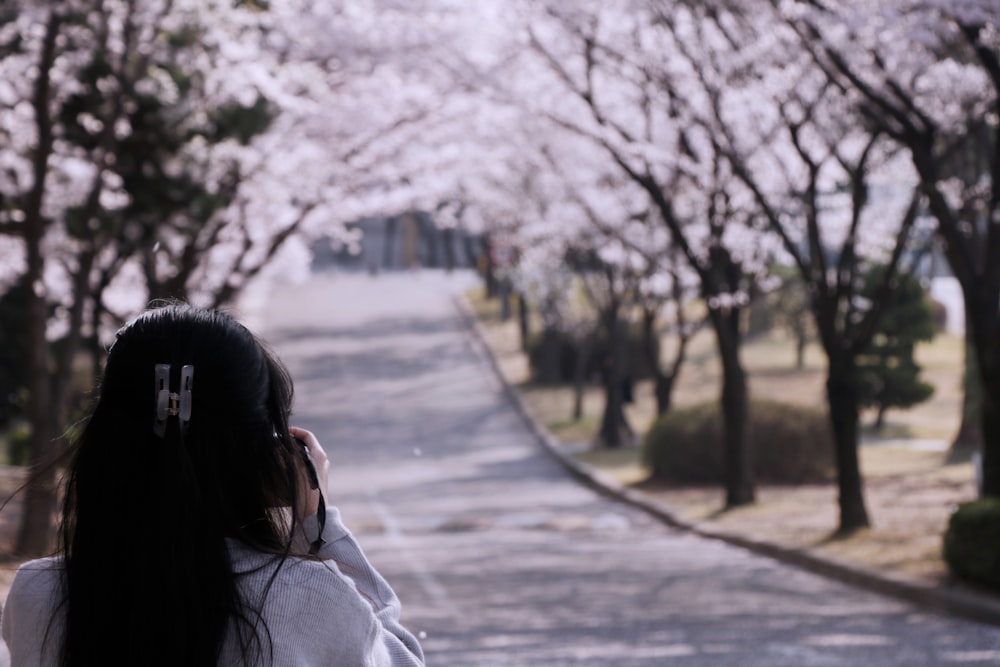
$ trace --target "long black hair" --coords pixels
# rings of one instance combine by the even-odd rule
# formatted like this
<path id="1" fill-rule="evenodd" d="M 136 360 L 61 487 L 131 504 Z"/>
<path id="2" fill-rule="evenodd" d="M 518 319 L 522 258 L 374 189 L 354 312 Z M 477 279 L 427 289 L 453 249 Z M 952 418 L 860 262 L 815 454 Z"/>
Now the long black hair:
<path id="1" fill-rule="evenodd" d="M 148 310 L 120 330 L 109 352 L 95 407 L 78 438 L 69 471 L 61 531 L 61 548 L 65 565 L 64 589 L 65 637 L 61 653 L 62 665 L 216 665 L 227 633 L 237 632 L 245 662 L 255 662 L 269 643 L 257 602 L 241 598 L 225 540 L 230 537 L 279 558 L 288 558 L 300 505 L 297 446 L 287 432 L 293 388 L 288 371 L 249 330 L 225 313 L 175 304 Z M 157 389 L 153 374 L 157 365 L 169 365 L 169 391 L 177 394 L 183 366 L 193 367 L 189 423 L 176 416 L 167 417 L 162 435 L 155 432 Z"/>

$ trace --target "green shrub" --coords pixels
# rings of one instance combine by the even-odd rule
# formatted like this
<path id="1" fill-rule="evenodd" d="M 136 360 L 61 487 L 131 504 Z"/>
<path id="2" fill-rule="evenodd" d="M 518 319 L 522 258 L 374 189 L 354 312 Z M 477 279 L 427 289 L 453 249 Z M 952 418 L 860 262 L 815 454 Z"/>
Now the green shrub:
<path id="1" fill-rule="evenodd" d="M 834 468 L 832 434 L 826 410 L 768 401 L 752 401 L 750 407 L 751 443 L 757 480 L 766 483 L 793 484 L 830 481 Z M 654 423 L 645 438 L 643 457 L 654 478 L 679 483 L 722 484 L 724 471 L 723 434 L 723 421 L 718 401 L 687 408 L 674 409 Z"/>
<path id="2" fill-rule="evenodd" d="M 1000 498 L 988 498 L 962 504 L 952 515 L 943 539 L 943 556 L 951 571 L 957 577 L 993 587 L 1000 587 Z"/>

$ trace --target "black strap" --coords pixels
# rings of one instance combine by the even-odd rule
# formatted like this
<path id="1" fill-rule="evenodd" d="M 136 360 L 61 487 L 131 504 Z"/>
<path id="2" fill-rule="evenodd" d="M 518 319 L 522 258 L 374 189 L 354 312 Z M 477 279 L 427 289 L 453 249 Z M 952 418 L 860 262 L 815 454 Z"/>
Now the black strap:
<path id="1" fill-rule="evenodd" d="M 309 551 L 309 555 L 317 555 L 319 551 L 326 541 L 323 538 L 326 520 L 326 509 L 325 502 L 321 489 L 318 503 L 317 516 L 319 527 L 319 533 L 316 540 L 311 543 Z"/>

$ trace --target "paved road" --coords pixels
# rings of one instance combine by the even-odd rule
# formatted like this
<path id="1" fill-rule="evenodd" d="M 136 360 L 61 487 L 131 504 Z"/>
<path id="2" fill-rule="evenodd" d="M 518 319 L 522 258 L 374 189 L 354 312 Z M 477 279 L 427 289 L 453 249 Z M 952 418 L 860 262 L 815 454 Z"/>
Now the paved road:
<path id="1" fill-rule="evenodd" d="M 429 664 L 436 667 L 517 666 L 653 667 L 958 666 L 1000 664 L 1000 629 L 941 616 L 820 578 L 729 546 L 669 529 L 640 512 L 600 496 L 576 483 L 540 449 L 505 397 L 480 348 L 463 324 L 450 297 L 465 280 L 427 272 L 378 276 L 320 276 L 303 285 L 276 288 L 258 324 L 288 364 L 296 380 L 296 422 L 317 431 L 335 463 L 330 492 L 371 557 L 401 595 L 406 626 L 422 634 Z"/>

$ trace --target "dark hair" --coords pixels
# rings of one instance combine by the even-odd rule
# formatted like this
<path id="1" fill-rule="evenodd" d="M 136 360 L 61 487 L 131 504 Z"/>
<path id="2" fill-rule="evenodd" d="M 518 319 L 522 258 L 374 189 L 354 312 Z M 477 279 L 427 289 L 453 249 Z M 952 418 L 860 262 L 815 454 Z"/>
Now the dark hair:
<path id="1" fill-rule="evenodd" d="M 241 599 L 225 540 L 232 537 L 256 549 L 287 559 L 300 506 L 296 460 L 297 446 L 287 432 L 293 386 L 285 368 L 248 329 L 224 313 L 180 304 L 151 309 L 124 326 L 110 349 L 97 403 L 77 440 L 69 474 L 61 531 L 61 546 L 65 561 L 64 600 L 66 631 L 61 658 L 63 665 L 95 664 L 216 665 L 227 632 L 237 632 L 244 658 L 262 654 L 260 602 Z M 155 405 L 154 366 L 170 364 L 170 391 L 177 392 L 182 365 L 194 366 L 190 423 L 182 429 L 177 417 L 169 417 L 162 437 L 154 433 Z"/>

